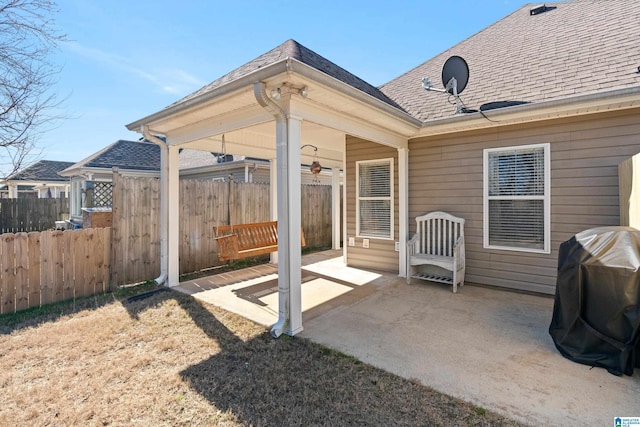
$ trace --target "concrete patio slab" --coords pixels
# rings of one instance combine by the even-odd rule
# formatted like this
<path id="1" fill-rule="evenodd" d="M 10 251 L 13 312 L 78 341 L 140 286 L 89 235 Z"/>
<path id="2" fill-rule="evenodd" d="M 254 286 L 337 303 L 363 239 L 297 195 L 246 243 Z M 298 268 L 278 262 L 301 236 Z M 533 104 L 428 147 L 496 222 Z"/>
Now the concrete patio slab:
<path id="1" fill-rule="evenodd" d="M 303 337 L 354 356 L 363 361 L 406 378 L 414 379 L 437 390 L 532 425 L 578 425 L 601 426 L 614 425 L 614 416 L 640 416 L 640 375 L 617 377 L 600 368 L 592 368 L 569 361 L 556 350 L 548 332 L 553 306 L 553 298 L 466 285 L 455 294 L 445 285 L 425 282 L 408 285 L 394 274 L 366 271 L 345 267 L 337 251 L 328 251 L 303 257 Z M 233 282 L 233 273 L 223 277 L 214 276 L 182 283 L 179 290 L 269 326 L 277 321 L 277 270 L 270 264 L 250 273 L 244 270 L 236 276 L 239 281 Z"/>

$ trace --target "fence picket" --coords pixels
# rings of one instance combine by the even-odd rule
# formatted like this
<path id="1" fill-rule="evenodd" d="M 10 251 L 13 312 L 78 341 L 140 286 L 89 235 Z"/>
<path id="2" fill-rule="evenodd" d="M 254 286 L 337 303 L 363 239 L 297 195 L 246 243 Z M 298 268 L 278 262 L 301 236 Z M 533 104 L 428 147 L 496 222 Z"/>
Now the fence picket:
<path id="1" fill-rule="evenodd" d="M 111 237 L 110 229 L 104 228 L 96 229 L 96 245 L 95 249 L 96 255 L 96 263 L 97 267 L 96 274 L 96 291 L 102 293 L 109 291 L 109 259 L 111 250 L 110 249 L 110 235 Z"/>
<path id="2" fill-rule="evenodd" d="M 0 303 L 0 314 L 5 314 L 15 312 L 15 248 L 15 236 L 12 234 L 5 234 L 0 237 L 3 248 L 2 253 L 2 257 L 0 260 L 0 271 L 2 275 L 2 282 L 0 285 L 1 290 L 0 291 L 1 298 Z"/>
<path id="3" fill-rule="evenodd" d="M 83 237 L 83 233 L 73 231 L 73 244 L 74 248 L 73 261 L 73 265 L 75 281 L 75 296 L 76 298 L 87 295 L 87 283 L 85 275 L 85 268 L 86 250 Z"/>
<path id="4" fill-rule="evenodd" d="M 52 231 L 41 232 L 40 238 L 41 268 L 41 304 L 47 304 L 53 302 L 53 291 L 52 287 L 53 283 L 53 263 L 55 262 L 52 257 L 53 250 L 52 249 L 53 244 Z"/>
<path id="5" fill-rule="evenodd" d="M 24 232 L 15 234 L 15 249 L 15 311 L 22 310 L 29 308 L 29 290 L 28 259 L 28 234 Z"/>
<path id="6" fill-rule="evenodd" d="M 60 255 L 63 257 L 64 275 L 63 299 L 71 299 L 75 297 L 75 283 L 73 261 L 74 254 L 77 249 L 74 244 L 73 238 L 75 230 L 62 233 L 62 237 L 64 241 L 64 253 Z"/>
<path id="7" fill-rule="evenodd" d="M 81 233 L 81 240 L 84 250 L 84 255 L 80 262 L 83 264 L 83 286 L 84 292 L 83 296 L 93 295 L 96 294 L 95 285 L 95 261 L 94 246 L 95 229 L 86 229 L 87 233 Z"/>
<path id="8" fill-rule="evenodd" d="M 28 235 L 28 269 L 29 291 L 29 307 L 39 307 L 41 303 L 41 288 L 42 284 L 41 265 L 41 257 L 40 232 L 30 232 Z"/>
<path id="9" fill-rule="evenodd" d="M 52 295 L 53 301 L 60 301 L 64 299 L 64 242 L 63 231 L 51 231 L 52 243 L 52 257 L 54 261 L 52 264 L 53 268 L 52 275 Z M 70 233 L 74 231 L 66 231 Z"/>

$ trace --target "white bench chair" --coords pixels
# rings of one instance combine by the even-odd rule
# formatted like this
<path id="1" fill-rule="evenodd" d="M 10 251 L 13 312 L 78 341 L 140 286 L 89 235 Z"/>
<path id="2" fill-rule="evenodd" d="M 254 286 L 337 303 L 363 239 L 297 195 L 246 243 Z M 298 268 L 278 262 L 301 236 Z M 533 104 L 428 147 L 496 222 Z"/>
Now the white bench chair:
<path id="1" fill-rule="evenodd" d="M 453 285 L 453 292 L 457 293 L 457 285 L 463 286 L 465 271 L 465 257 L 464 226 L 465 220 L 444 212 L 431 212 L 416 218 L 417 232 L 408 242 L 407 259 L 407 284 L 413 278 L 449 284 Z M 428 268 L 430 267 L 437 267 L 440 269 Z"/>

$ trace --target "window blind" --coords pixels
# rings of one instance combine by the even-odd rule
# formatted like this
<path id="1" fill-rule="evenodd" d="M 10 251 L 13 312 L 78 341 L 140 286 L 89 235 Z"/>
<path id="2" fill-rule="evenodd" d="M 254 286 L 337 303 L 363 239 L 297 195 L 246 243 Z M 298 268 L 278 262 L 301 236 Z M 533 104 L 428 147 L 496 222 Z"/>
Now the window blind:
<path id="1" fill-rule="evenodd" d="M 392 238 L 392 219 L 393 213 L 392 206 L 392 165 L 391 160 L 358 162 L 358 235 L 369 237 Z"/>
<path id="2" fill-rule="evenodd" d="M 512 148 L 489 151 L 486 156 L 487 168 L 486 186 L 488 186 L 485 203 L 488 214 L 485 229 L 488 234 L 488 245 L 493 246 L 540 250 L 545 250 L 546 225 L 545 220 L 546 181 L 549 177 L 545 174 L 545 144 L 523 148 Z"/>

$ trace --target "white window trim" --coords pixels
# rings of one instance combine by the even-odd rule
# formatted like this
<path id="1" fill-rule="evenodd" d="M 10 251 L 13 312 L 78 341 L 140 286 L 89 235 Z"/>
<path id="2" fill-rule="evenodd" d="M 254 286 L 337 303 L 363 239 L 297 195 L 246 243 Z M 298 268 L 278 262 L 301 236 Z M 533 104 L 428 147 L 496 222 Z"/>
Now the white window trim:
<path id="1" fill-rule="evenodd" d="M 483 247 L 487 249 L 493 249 L 511 251 L 550 254 L 551 228 L 551 178 L 550 143 L 542 143 L 540 144 L 534 144 L 483 149 Z M 545 176 L 544 189 L 544 196 L 522 196 L 519 198 L 530 200 L 538 198 L 544 200 L 544 249 L 539 249 L 523 248 L 493 245 L 489 245 L 489 204 L 488 161 L 489 153 L 498 151 L 521 150 L 542 147 L 544 150 L 544 172 Z M 514 200 L 519 197 L 513 197 Z"/>
<path id="2" fill-rule="evenodd" d="M 394 188 L 394 158 L 382 158 L 380 159 L 356 161 L 356 237 L 361 238 L 385 240 L 394 240 L 394 219 L 395 215 Z M 360 229 L 360 200 L 390 200 L 390 224 L 389 237 L 373 236 L 365 234 L 361 234 Z M 369 198 L 365 197 L 361 198 L 359 194 L 360 182 L 359 184 L 360 178 L 359 170 L 361 164 L 374 163 L 382 163 L 385 162 L 389 162 L 390 166 L 390 193 L 389 197 L 379 197 Z"/>

